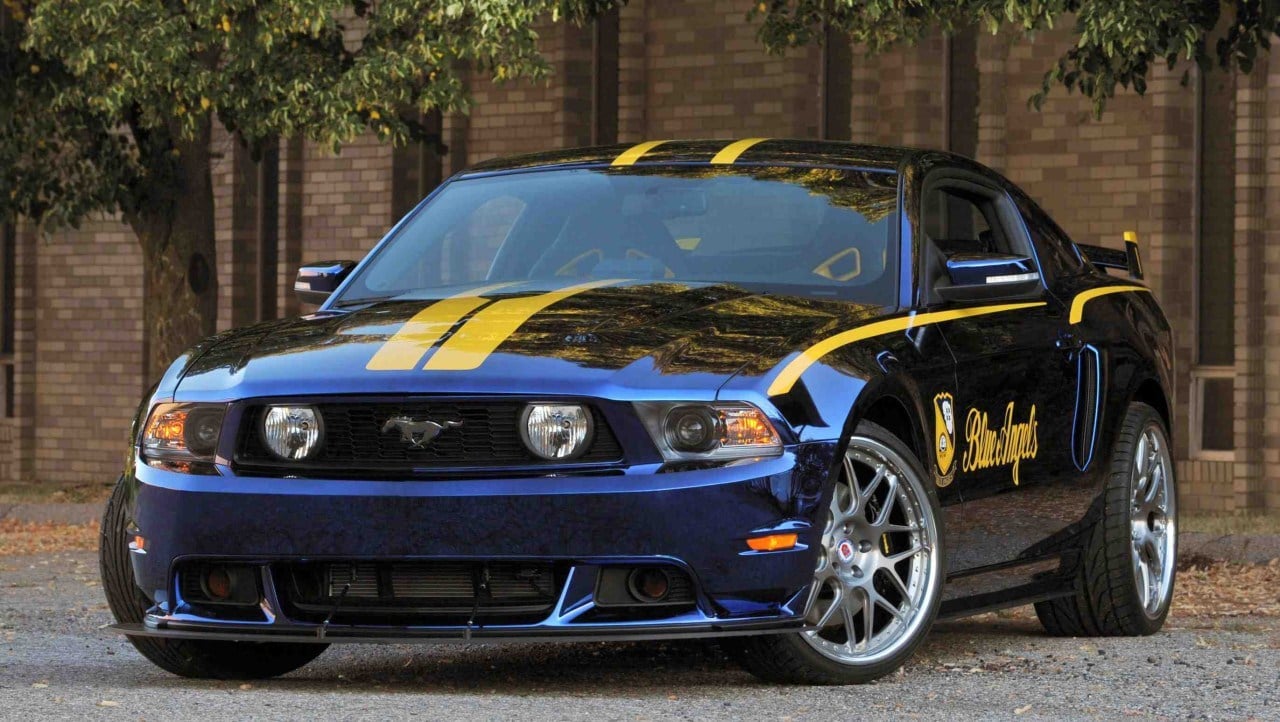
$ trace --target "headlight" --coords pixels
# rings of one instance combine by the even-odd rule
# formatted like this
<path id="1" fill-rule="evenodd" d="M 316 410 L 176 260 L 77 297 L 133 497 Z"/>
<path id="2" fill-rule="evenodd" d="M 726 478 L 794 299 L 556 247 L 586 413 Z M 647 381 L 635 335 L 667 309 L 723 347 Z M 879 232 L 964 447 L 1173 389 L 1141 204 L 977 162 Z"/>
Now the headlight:
<path id="1" fill-rule="evenodd" d="M 740 402 L 686 403 L 654 402 L 641 402 L 634 404 L 642 420 L 666 461 L 713 460 L 773 456 L 781 453 L 782 447 L 778 434 L 763 412 L 752 405 Z"/>
<path id="2" fill-rule="evenodd" d="M 581 404 L 562 404 L 536 403 L 527 405 L 522 415 L 521 431 L 524 443 L 531 452 L 541 458 L 549 460 L 570 460 L 584 453 L 590 445 L 593 427 L 590 411 Z"/>
<path id="3" fill-rule="evenodd" d="M 319 450 L 323 437 L 323 420 L 318 410 L 309 406 L 290 406 L 283 405 L 269 407 L 263 418 L 261 431 L 264 444 L 272 454 L 283 460 L 304 460 L 311 457 Z"/>
<path id="4" fill-rule="evenodd" d="M 144 460 L 150 465 L 186 472 L 196 470 L 212 470 L 208 466 L 214 459 L 225 414 L 225 406 L 219 404 L 167 403 L 157 405 L 152 411 L 145 428 L 141 442 L 141 449 Z M 195 470 L 193 465 L 205 467 Z"/>

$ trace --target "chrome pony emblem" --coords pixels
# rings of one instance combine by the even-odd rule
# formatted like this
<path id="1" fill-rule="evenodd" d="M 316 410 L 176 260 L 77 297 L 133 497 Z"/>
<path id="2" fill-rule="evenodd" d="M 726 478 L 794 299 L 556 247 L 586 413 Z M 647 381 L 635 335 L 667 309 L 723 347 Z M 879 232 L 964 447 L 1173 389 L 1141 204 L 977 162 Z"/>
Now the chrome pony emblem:
<path id="1" fill-rule="evenodd" d="M 400 432 L 401 440 L 407 443 L 413 448 L 425 448 L 446 429 L 462 427 L 462 422 L 452 420 L 441 423 L 430 420 L 415 420 L 409 417 L 400 416 L 388 419 L 382 426 L 381 433 L 386 433 L 394 429 Z"/>

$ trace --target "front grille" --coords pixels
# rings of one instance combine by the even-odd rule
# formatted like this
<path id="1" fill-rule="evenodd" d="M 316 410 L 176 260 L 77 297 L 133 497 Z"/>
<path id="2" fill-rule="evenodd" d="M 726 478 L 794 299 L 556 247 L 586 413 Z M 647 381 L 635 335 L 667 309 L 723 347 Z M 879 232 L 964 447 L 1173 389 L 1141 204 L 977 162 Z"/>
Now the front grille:
<path id="1" fill-rule="evenodd" d="M 549 612 L 556 601 L 562 576 L 550 562 L 375 562 L 298 563 L 281 567 L 276 573 L 294 615 L 301 619 L 325 618 L 332 613 L 335 620 L 372 622 L 379 618 L 394 619 L 408 615 L 428 617 L 441 622 L 463 622 L 472 616 L 539 618 Z"/>
<path id="2" fill-rule="evenodd" d="M 251 407 L 246 411 L 237 442 L 236 465 L 247 470 L 318 475 L 343 472 L 401 474 L 424 471 L 469 468 L 560 465 L 564 462 L 548 462 L 530 453 L 522 442 L 518 425 L 525 403 L 513 401 L 471 402 L 401 401 L 393 402 L 357 402 L 317 404 L 324 421 L 324 443 L 318 455 L 304 462 L 282 461 L 271 455 L 262 444 L 260 427 L 266 406 Z M 593 410 L 594 432 L 590 449 L 571 463 L 607 463 L 621 460 L 622 450 L 599 410 Z M 382 432 L 387 420 L 397 417 L 428 420 L 443 424 L 452 420 L 462 425 L 446 429 L 422 448 L 405 441 L 397 429 Z"/>

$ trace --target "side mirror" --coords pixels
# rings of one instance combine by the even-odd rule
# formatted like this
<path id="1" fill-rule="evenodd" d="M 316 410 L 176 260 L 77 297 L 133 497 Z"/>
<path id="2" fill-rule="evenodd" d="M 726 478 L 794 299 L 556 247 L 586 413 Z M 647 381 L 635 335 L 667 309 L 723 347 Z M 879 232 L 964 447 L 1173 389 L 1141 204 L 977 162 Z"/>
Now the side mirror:
<path id="1" fill-rule="evenodd" d="M 356 262 L 347 260 L 325 261 L 305 265 L 299 268 L 296 278 L 294 288 L 296 294 L 303 303 L 317 305 L 324 303 L 356 266 Z"/>
<path id="2" fill-rule="evenodd" d="M 1041 277 L 1032 259 L 1028 257 L 994 253 L 957 253 L 948 258 L 946 262 L 949 283 L 940 284 L 936 289 L 939 296 L 948 301 L 974 301 L 1026 296 L 1036 291 L 1041 285 Z"/>

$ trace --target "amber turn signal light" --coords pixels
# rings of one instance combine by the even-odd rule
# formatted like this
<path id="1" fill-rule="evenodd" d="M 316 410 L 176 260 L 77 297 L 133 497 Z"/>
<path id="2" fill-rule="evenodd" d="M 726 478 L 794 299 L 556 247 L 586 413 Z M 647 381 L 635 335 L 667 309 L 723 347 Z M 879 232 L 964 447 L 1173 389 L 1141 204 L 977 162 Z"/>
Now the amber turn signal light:
<path id="1" fill-rule="evenodd" d="M 798 535 L 794 533 L 777 534 L 747 539 L 747 544 L 749 548 L 755 551 L 774 551 L 791 549 L 796 546 Z"/>

